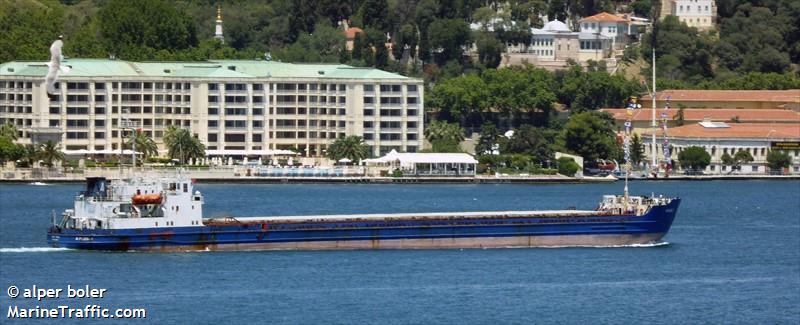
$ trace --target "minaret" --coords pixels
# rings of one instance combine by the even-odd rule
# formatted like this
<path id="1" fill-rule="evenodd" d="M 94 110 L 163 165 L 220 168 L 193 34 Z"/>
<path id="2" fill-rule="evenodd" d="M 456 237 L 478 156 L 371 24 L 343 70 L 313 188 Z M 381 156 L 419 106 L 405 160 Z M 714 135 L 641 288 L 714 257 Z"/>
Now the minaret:
<path id="1" fill-rule="evenodd" d="M 222 28 L 222 21 L 221 6 L 218 4 L 217 12 L 216 21 L 215 33 L 214 38 L 220 40 L 220 42 L 224 43 L 224 38 Z"/>

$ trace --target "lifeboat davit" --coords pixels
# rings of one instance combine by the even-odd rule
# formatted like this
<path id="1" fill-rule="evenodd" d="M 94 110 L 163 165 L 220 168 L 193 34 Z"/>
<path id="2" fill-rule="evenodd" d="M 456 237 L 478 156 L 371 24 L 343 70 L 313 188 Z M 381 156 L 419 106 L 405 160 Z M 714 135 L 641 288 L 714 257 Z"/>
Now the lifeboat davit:
<path id="1" fill-rule="evenodd" d="M 151 204 L 161 204 L 162 200 L 162 198 L 161 194 L 141 194 L 137 195 L 132 196 L 132 204 L 136 205 Z"/>

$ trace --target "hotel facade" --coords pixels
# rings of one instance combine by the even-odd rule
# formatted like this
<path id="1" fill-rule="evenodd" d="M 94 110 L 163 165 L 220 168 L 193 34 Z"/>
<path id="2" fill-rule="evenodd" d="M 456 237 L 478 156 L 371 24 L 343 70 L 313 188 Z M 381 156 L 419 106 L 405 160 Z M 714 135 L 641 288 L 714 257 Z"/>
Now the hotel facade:
<path id="1" fill-rule="evenodd" d="M 62 149 L 95 152 L 118 150 L 120 145 L 120 120 L 130 120 L 143 132 L 152 136 L 163 150 L 163 132 L 171 125 L 188 129 L 207 146 L 207 151 L 221 155 L 241 154 L 264 155 L 272 150 L 291 149 L 306 157 L 321 157 L 335 139 L 351 135 L 362 136 L 375 157 L 393 150 L 400 152 L 418 152 L 423 146 L 424 87 L 421 80 L 370 68 L 360 68 L 335 64 L 292 64 L 272 61 L 242 60 L 216 60 L 200 62 L 135 62 L 107 59 L 68 59 L 62 63 L 72 69 L 59 77 L 59 94 L 51 100 L 46 94 L 44 80 L 47 68 L 44 62 L 10 62 L 0 65 L 0 123 L 12 123 L 21 131 L 19 143 L 28 143 L 49 137 L 60 141 Z"/>

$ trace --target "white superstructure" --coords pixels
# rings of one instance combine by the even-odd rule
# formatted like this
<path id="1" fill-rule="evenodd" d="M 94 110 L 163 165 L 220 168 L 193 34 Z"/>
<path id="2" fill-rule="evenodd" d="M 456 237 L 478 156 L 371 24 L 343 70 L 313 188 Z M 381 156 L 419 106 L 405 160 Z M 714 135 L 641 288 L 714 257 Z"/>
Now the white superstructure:
<path id="1" fill-rule="evenodd" d="M 192 180 L 184 176 L 158 178 L 136 177 L 128 179 L 110 180 L 103 178 L 87 178 L 87 189 L 75 197 L 74 208 L 65 211 L 59 226 L 63 228 L 76 229 L 131 229 L 198 226 L 202 225 L 202 213 L 203 197 L 199 191 L 193 193 Z"/>

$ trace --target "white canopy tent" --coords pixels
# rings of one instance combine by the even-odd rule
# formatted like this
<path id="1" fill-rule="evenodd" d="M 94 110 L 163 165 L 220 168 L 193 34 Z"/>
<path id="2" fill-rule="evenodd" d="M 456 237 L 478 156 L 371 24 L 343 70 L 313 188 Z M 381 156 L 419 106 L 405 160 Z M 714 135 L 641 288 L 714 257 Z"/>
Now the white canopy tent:
<path id="1" fill-rule="evenodd" d="M 242 150 L 220 149 L 215 150 L 206 150 L 206 156 L 293 156 L 298 154 L 294 151 L 288 150 L 283 150 L 279 149 L 275 150 Z"/>
<path id="2" fill-rule="evenodd" d="M 129 149 L 125 149 L 121 151 L 119 150 L 92 150 L 80 149 L 78 150 L 63 150 L 62 152 L 66 155 L 118 155 L 120 154 L 125 155 L 129 155 L 133 154 L 133 151 Z M 142 152 L 136 152 L 137 155 L 142 155 Z"/>
<path id="3" fill-rule="evenodd" d="M 364 160 L 369 165 L 388 165 L 403 170 L 404 173 L 416 175 L 474 175 L 476 171 L 476 166 L 478 162 L 471 155 L 464 153 L 399 153 L 393 150 L 384 156 L 379 158 Z"/>

